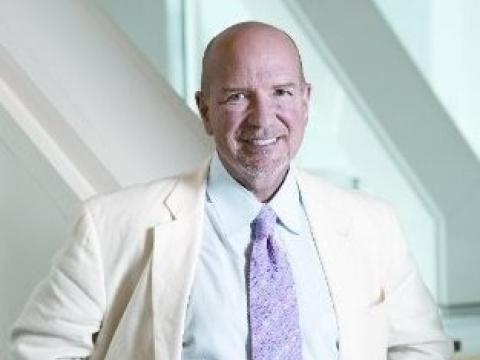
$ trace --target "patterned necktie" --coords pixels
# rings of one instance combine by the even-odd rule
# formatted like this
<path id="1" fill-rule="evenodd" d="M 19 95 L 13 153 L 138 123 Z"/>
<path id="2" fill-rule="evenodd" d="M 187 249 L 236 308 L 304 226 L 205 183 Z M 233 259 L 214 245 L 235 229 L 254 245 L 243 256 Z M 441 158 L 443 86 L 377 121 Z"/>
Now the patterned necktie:
<path id="1" fill-rule="evenodd" d="M 252 360 L 301 360 L 302 356 L 301 336 L 299 322 L 297 301 L 294 286 L 293 275 L 285 253 L 276 242 L 274 236 L 274 229 L 277 217 L 275 213 L 268 205 L 264 205 L 259 214 L 252 223 L 252 239 L 253 243 L 250 261 L 249 276 L 249 317 L 252 355 Z"/>

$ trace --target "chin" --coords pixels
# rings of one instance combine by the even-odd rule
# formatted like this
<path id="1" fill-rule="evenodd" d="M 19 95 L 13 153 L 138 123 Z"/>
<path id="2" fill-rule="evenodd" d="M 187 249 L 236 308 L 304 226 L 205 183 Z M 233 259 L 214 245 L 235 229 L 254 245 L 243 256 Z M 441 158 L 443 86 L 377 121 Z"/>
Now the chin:
<path id="1" fill-rule="evenodd" d="M 257 162 L 250 161 L 243 164 L 244 171 L 249 177 L 254 178 L 259 180 L 271 178 L 283 177 L 286 173 L 289 167 L 289 158 L 285 159 L 281 158 L 283 159 L 271 160 L 266 163 L 262 161 L 261 162 L 255 161 Z"/>

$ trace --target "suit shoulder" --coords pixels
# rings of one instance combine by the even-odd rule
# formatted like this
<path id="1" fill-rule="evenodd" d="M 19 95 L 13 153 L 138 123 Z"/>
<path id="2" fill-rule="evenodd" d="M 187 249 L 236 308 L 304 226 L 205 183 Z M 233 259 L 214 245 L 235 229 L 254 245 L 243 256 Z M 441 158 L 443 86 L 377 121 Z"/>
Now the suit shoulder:
<path id="1" fill-rule="evenodd" d="M 183 173 L 162 179 L 152 181 L 148 183 L 130 186 L 113 192 L 96 195 L 88 199 L 83 203 L 81 213 L 91 217 L 98 227 L 111 225 L 116 222 L 117 226 L 126 228 L 140 226 L 149 226 L 158 219 L 159 214 L 164 214 L 166 200 L 176 189 L 181 188 L 183 193 L 188 191 L 195 192 L 198 190 L 203 172 L 198 170 Z"/>
<path id="2" fill-rule="evenodd" d="M 205 182 L 207 168 L 204 164 L 194 170 L 144 184 L 136 185 L 125 188 L 109 193 L 94 196 L 84 202 L 78 216 L 79 220 L 86 219 L 99 229 L 113 227 L 123 230 L 135 228 L 150 227 L 159 222 L 172 218 L 171 210 L 167 203 L 175 195 L 177 200 L 192 201 L 198 197 Z"/>
<path id="3" fill-rule="evenodd" d="M 347 188 L 334 184 L 318 176 L 307 172 L 301 171 L 300 176 L 306 187 L 310 189 L 309 193 L 315 193 L 318 200 L 338 209 L 344 210 L 350 213 L 360 213 L 371 212 L 372 214 L 379 213 L 392 212 L 391 206 L 388 202 L 378 196 L 367 193 L 357 189 Z"/>
<path id="4" fill-rule="evenodd" d="M 155 201 L 167 195 L 179 180 L 181 176 L 176 176 L 157 180 L 143 184 L 139 184 L 123 188 L 112 192 L 95 195 L 88 199 L 84 203 L 85 207 L 92 211 L 98 211 L 97 209 L 108 207 L 109 209 L 122 208 L 127 205 L 129 209 L 134 209 L 139 206 L 144 206 L 150 202 Z"/>

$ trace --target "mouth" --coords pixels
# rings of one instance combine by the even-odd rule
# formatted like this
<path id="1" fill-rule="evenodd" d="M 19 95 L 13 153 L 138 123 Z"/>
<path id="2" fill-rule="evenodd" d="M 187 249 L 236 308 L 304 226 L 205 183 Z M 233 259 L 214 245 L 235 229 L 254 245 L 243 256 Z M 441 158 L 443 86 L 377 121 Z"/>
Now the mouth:
<path id="1" fill-rule="evenodd" d="M 257 146 L 267 146 L 273 144 L 277 142 L 277 138 L 271 138 L 267 139 L 253 139 L 247 142 Z"/>
<path id="2" fill-rule="evenodd" d="M 247 144 L 252 146 L 256 146 L 260 147 L 272 145 L 276 143 L 279 139 L 279 137 L 271 137 L 273 138 L 257 139 L 246 139 L 240 140 L 243 142 Z"/>

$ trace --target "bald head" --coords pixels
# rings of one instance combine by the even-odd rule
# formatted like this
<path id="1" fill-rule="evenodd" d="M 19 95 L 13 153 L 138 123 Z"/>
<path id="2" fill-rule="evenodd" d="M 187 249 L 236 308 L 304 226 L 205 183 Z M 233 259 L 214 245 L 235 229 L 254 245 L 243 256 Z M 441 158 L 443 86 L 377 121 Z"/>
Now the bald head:
<path id="1" fill-rule="evenodd" d="M 269 44 L 273 44 L 290 50 L 297 60 L 297 64 L 299 77 L 302 82 L 304 81 L 304 76 L 302 63 L 298 48 L 292 38 L 286 32 L 268 24 L 258 22 L 250 21 L 235 24 L 224 30 L 210 41 L 205 50 L 202 62 L 201 89 L 204 93 L 208 93 L 211 80 L 217 70 L 225 66 L 225 62 L 229 60 L 229 55 L 233 53 L 240 52 L 250 49 L 255 46 L 263 47 L 267 52 Z"/>

